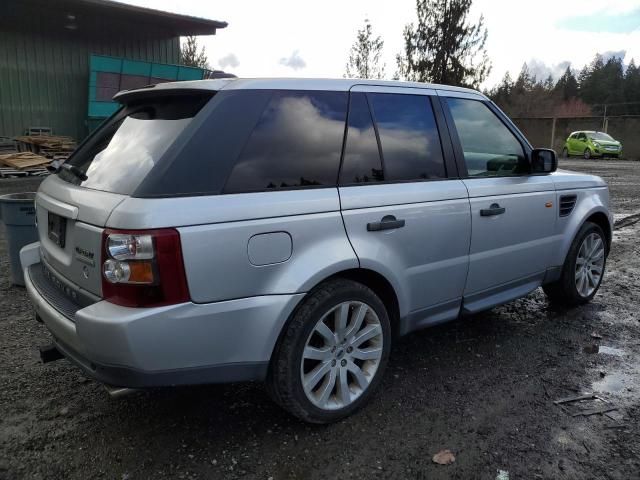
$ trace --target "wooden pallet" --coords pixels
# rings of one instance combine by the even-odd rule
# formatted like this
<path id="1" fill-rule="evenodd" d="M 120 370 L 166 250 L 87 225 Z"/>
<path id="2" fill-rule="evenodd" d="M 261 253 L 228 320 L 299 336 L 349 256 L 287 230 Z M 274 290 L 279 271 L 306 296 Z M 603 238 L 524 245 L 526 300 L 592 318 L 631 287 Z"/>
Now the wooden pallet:
<path id="1" fill-rule="evenodd" d="M 48 165 L 50 160 L 42 156 L 29 152 L 21 152 L 19 153 L 13 153 L 0 155 L 0 165 L 20 170 L 22 170 L 34 167 Z"/>

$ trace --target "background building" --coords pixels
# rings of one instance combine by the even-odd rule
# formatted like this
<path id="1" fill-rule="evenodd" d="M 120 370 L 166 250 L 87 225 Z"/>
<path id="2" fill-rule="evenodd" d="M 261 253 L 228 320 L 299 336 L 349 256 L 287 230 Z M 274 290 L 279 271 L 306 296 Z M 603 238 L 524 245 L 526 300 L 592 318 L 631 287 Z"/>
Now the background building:
<path id="1" fill-rule="evenodd" d="M 92 54 L 158 64 L 178 64 L 180 60 L 180 36 L 195 35 L 214 35 L 219 28 L 225 28 L 228 23 L 158 11 L 105 0 L 3 0 L 0 15 L 0 136 L 22 135 L 29 127 L 51 127 L 55 135 L 68 135 L 81 140 L 89 130 L 89 102 L 106 95 L 104 85 L 96 91 L 96 75 L 91 78 L 90 61 Z M 154 72 L 171 71 L 157 66 L 148 75 L 160 82 L 165 77 L 159 77 Z M 116 90 L 121 87 L 112 83 L 108 87 Z M 136 68 L 140 69 L 140 62 L 131 62 Z"/>

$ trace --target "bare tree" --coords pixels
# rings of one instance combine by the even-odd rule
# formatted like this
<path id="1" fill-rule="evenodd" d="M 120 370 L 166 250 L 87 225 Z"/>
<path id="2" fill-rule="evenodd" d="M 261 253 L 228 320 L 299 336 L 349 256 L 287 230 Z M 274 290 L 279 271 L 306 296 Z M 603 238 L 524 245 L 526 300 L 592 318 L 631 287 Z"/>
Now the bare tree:
<path id="1" fill-rule="evenodd" d="M 199 49 L 197 38 L 194 36 L 188 36 L 182 45 L 181 50 L 181 64 L 188 66 L 196 67 L 206 69 L 210 69 L 204 46 Z"/>
<path id="2" fill-rule="evenodd" d="M 404 30 L 405 54 L 397 56 L 398 70 L 399 76 L 408 80 L 423 81 L 478 88 L 490 72 L 491 66 L 485 48 L 487 33 L 482 15 L 476 24 L 470 24 L 467 17 L 473 0 L 416 0 L 417 23 L 407 25 Z"/>
<path id="3" fill-rule="evenodd" d="M 363 78 L 380 79 L 384 78 L 385 72 L 385 64 L 380 65 L 380 60 L 384 43 L 380 36 L 374 36 L 372 27 L 368 19 L 365 19 L 365 23 L 363 28 L 358 30 L 356 40 L 351 48 L 348 61 L 346 65 L 346 70 L 345 77 L 350 78 Z"/>

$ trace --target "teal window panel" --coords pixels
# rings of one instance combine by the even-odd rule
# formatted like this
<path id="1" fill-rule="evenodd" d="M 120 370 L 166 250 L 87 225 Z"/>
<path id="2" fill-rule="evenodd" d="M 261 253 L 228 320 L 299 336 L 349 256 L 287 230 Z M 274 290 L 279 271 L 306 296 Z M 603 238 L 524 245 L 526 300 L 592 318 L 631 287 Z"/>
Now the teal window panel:
<path id="1" fill-rule="evenodd" d="M 97 72 L 95 71 L 91 71 L 90 74 L 89 82 L 89 86 L 96 86 L 97 84 Z"/>
<path id="2" fill-rule="evenodd" d="M 177 80 L 199 80 L 203 78 L 204 71 L 200 68 L 180 66 L 178 72 Z"/>
<path id="3" fill-rule="evenodd" d="M 90 85 L 89 88 L 89 96 L 88 98 L 90 102 L 93 101 L 95 101 L 96 97 L 97 88 L 96 85 Z"/>
<path id="4" fill-rule="evenodd" d="M 152 64 L 149 62 L 134 61 L 124 59 L 122 65 L 122 72 L 123 74 L 149 77 L 151 74 L 151 70 Z"/>
<path id="5" fill-rule="evenodd" d="M 91 55 L 90 64 L 90 70 L 95 71 L 109 72 L 116 73 L 120 73 L 122 69 L 122 59 L 114 57 L 101 56 L 95 55 Z"/>
<path id="6" fill-rule="evenodd" d="M 151 71 L 151 77 L 155 78 L 159 78 L 173 80 L 177 79 L 178 71 L 178 66 L 172 65 L 159 64 L 153 63 Z"/>
<path id="7" fill-rule="evenodd" d="M 104 118 L 109 116 L 113 114 L 117 110 L 119 105 L 113 102 L 105 102 L 89 101 L 89 116 L 92 117 Z"/>

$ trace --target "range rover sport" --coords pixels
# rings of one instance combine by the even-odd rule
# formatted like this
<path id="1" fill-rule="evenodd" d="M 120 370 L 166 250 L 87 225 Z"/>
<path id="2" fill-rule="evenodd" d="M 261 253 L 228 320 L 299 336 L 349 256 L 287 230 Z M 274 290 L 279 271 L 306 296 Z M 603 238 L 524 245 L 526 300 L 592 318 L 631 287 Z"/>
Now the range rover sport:
<path id="1" fill-rule="evenodd" d="M 82 144 L 70 159 L 42 183 L 36 197 L 39 242 L 23 248 L 21 255 L 28 293 L 39 318 L 52 334 L 52 345 L 43 351 L 64 355 L 96 380 L 112 386 L 133 388 L 219 382 L 265 381 L 274 400 L 295 415 L 309 422 L 327 423 L 347 416 L 367 402 L 382 378 L 393 337 L 511 301 L 542 286 L 551 301 L 574 306 L 590 301 L 600 287 L 611 242 L 611 218 L 607 185 L 598 177 L 558 170 L 554 151 L 533 148 L 508 118 L 487 98 L 474 90 L 416 83 L 357 80 L 226 79 L 161 84 L 116 95 L 122 107 Z"/>

